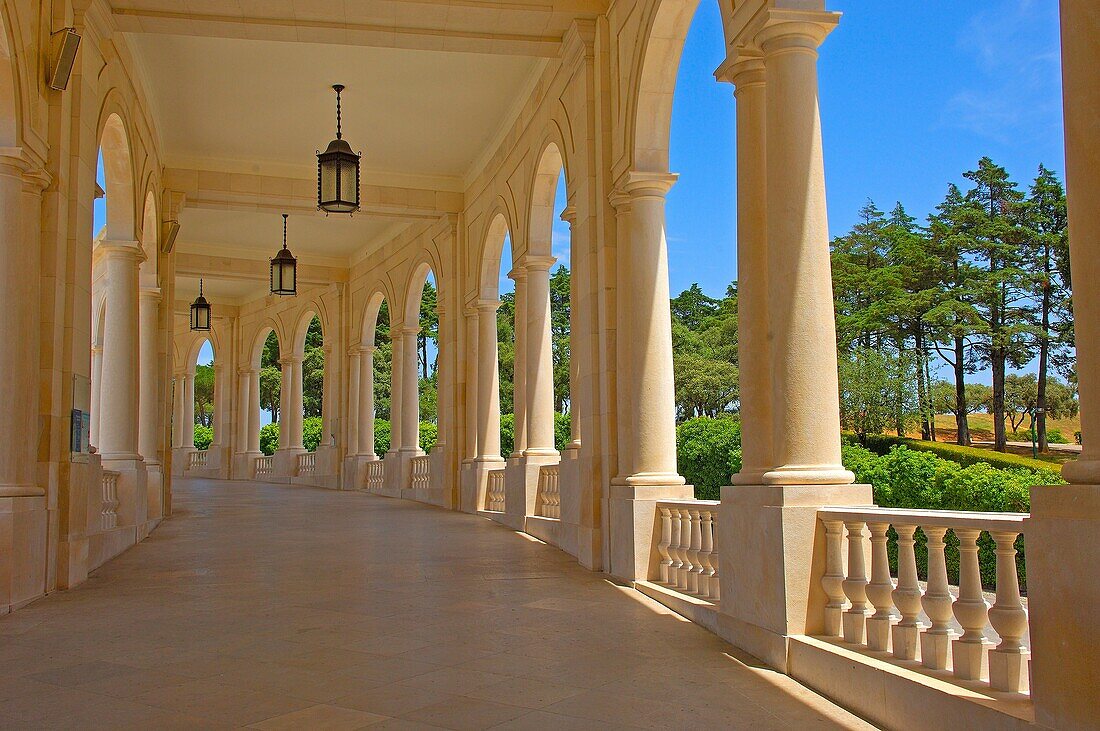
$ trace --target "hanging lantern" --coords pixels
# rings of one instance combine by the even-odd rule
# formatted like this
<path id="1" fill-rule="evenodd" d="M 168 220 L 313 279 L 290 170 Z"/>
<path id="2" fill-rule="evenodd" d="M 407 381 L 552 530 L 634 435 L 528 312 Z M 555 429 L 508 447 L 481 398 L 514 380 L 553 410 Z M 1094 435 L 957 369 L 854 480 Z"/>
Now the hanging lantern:
<path id="1" fill-rule="evenodd" d="M 353 213 L 360 209 L 360 154 L 354 153 L 350 145 L 342 139 L 340 95 L 345 86 L 338 84 L 332 87 L 337 93 L 337 126 L 336 139 L 330 142 L 325 152 L 317 151 L 318 167 L 318 208 L 328 213 Z"/>
<path id="2" fill-rule="evenodd" d="M 287 222 L 288 214 L 283 213 L 283 246 L 276 256 L 270 260 L 270 291 L 274 294 L 296 296 L 296 259 L 287 248 Z"/>
<path id="3" fill-rule="evenodd" d="M 200 289 L 199 294 L 195 301 L 190 305 L 190 329 L 193 331 L 209 331 L 211 328 L 211 307 L 205 298 L 202 293 L 202 280 L 200 277 Z"/>

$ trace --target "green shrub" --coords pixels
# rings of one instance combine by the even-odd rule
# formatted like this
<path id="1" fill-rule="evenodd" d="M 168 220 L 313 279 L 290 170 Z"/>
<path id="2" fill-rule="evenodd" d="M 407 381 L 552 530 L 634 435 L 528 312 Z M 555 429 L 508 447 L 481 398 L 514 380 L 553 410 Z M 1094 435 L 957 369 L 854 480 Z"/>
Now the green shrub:
<path id="1" fill-rule="evenodd" d="M 877 454 L 886 455 L 893 446 L 902 445 L 916 451 L 929 452 L 964 466 L 980 463 L 987 463 L 995 467 L 1011 469 L 1022 468 L 1048 472 L 1047 484 L 1064 484 L 1060 477 L 1060 469 L 1057 465 L 1023 456 L 996 452 L 989 450 L 938 442 L 928 442 L 920 440 L 882 435 L 868 435 L 865 446 Z M 849 443 L 859 443 L 853 435 L 845 435 L 845 441 Z"/>
<path id="2" fill-rule="evenodd" d="M 379 419 L 375 419 L 375 453 L 380 457 L 389 451 L 391 443 L 391 426 L 389 420 Z"/>
<path id="3" fill-rule="evenodd" d="M 730 484 L 731 475 L 741 470 L 740 423 L 736 419 L 722 418 L 698 417 L 686 421 L 677 427 L 677 466 L 679 471 L 695 489 L 695 498 L 700 499 L 719 500 L 721 486 Z"/>
<path id="4" fill-rule="evenodd" d="M 279 427 L 278 423 L 271 423 L 262 427 L 260 431 L 260 450 L 265 455 L 272 455 L 278 447 L 279 439 Z"/>
<path id="5" fill-rule="evenodd" d="M 322 432 L 322 421 L 321 417 L 307 417 L 303 419 L 303 445 L 307 451 L 314 452 L 321 443 L 331 443 L 331 436 L 324 442 Z"/>
<path id="6" fill-rule="evenodd" d="M 560 452 L 564 450 L 566 446 L 571 440 L 571 416 L 568 414 L 564 414 L 556 411 L 554 415 L 555 425 L 555 448 Z"/>
<path id="7" fill-rule="evenodd" d="M 193 442 L 195 447 L 199 450 L 207 450 L 212 442 L 213 434 L 212 428 L 199 424 L 195 424 L 194 429 L 194 438 Z"/>
<path id="8" fill-rule="evenodd" d="M 513 412 L 501 415 L 500 420 L 501 450 L 501 455 L 506 458 L 514 451 L 515 420 Z"/>
<path id="9" fill-rule="evenodd" d="M 437 442 L 438 436 L 438 428 L 436 424 L 429 422 L 419 422 L 419 444 L 421 449 L 426 452 L 430 452 Z"/>
<path id="10" fill-rule="evenodd" d="M 1047 432 L 1047 442 L 1053 444 L 1068 444 L 1069 440 L 1064 436 L 1060 430 L 1056 429 L 1049 429 Z"/>

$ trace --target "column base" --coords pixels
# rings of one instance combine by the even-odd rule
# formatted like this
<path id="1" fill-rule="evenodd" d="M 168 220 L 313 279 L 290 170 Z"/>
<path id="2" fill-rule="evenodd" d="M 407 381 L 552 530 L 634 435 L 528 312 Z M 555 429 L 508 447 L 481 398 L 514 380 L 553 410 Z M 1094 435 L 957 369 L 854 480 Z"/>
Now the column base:
<path id="1" fill-rule="evenodd" d="M 463 463 L 461 471 L 461 484 L 460 507 L 461 511 L 475 514 L 486 505 L 487 484 L 489 471 L 507 468 L 504 460 L 498 457 L 480 457 Z"/>
<path id="2" fill-rule="evenodd" d="M 46 588 L 45 583 L 47 556 L 47 529 L 48 517 L 45 496 L 2 496 L 0 500 L 0 614 L 6 614 L 44 596 Z"/>
<path id="3" fill-rule="evenodd" d="M 664 500 L 689 500 L 694 498 L 694 487 L 685 484 L 682 477 L 677 476 L 680 483 L 611 485 L 609 496 L 610 575 L 625 581 L 646 581 L 656 575 L 659 558 L 657 550 L 660 528 L 656 520 L 656 502 Z"/>
<path id="4" fill-rule="evenodd" d="M 258 450 L 254 451 L 240 452 L 233 455 L 230 478 L 236 480 L 250 480 L 254 479 L 254 464 L 255 458 L 262 456 L 262 452 Z"/>
<path id="5" fill-rule="evenodd" d="M 1100 606 L 1100 581 L 1095 575 L 1096 536 L 1100 534 L 1100 484 L 1051 485 L 1031 488 L 1031 517 L 1027 522 L 1028 601 L 1032 658 L 1031 689 L 1038 724 L 1052 728 L 1088 728 L 1095 726 L 1097 704 L 1096 669 L 1100 664 L 1100 628 L 1095 619 L 1096 606 Z"/>
<path id="6" fill-rule="evenodd" d="M 524 455 L 509 458 L 505 466 L 506 524 L 517 530 L 524 530 L 525 518 L 536 514 L 537 491 L 540 471 L 542 466 L 560 463 L 560 455 L 555 451 L 550 454 L 532 454 L 530 449 Z"/>
<path id="7" fill-rule="evenodd" d="M 172 460 L 171 475 L 180 477 L 184 476 L 189 464 L 189 454 L 198 450 L 193 446 L 187 447 L 175 447 L 172 451 Z"/>
<path id="8" fill-rule="evenodd" d="M 753 601 L 721 602 L 718 620 L 719 634 L 732 644 L 754 655 L 781 672 L 788 672 L 788 648 L 790 635 L 821 634 L 824 629 L 824 606 L 828 602 L 820 583 L 824 574 L 825 554 L 824 530 L 817 519 L 817 508 L 828 505 L 872 505 L 871 487 L 867 485 L 835 484 L 829 485 L 774 486 L 770 485 L 722 487 L 719 511 L 717 543 L 722 571 L 722 597 L 753 597 Z"/>
<path id="9" fill-rule="evenodd" d="M 146 478 L 147 496 L 146 500 L 148 521 L 152 524 L 150 529 L 164 517 L 164 484 L 163 465 L 159 462 L 146 460 Z"/>
<path id="10" fill-rule="evenodd" d="M 147 523 L 148 513 L 148 473 L 143 459 L 138 455 L 134 458 L 120 458 L 110 455 L 102 455 L 103 470 L 118 472 L 118 506 L 116 510 L 118 521 L 118 527 L 135 527 L 137 531 L 136 540 L 139 541 L 148 535 L 150 528 Z"/>

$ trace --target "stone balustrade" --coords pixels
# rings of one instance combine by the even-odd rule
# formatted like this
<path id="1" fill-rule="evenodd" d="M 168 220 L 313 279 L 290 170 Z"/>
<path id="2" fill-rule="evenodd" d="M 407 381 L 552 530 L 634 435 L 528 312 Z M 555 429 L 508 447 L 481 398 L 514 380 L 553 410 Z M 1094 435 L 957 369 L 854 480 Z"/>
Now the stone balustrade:
<path id="1" fill-rule="evenodd" d="M 426 492 L 431 486 L 431 456 L 427 454 L 418 456 L 412 458 L 410 462 L 410 487 L 415 491 L 421 491 Z"/>
<path id="2" fill-rule="evenodd" d="M 254 473 L 256 478 L 274 475 L 274 461 L 273 456 L 260 456 L 255 458 L 254 465 Z"/>
<path id="3" fill-rule="evenodd" d="M 313 475 L 316 471 L 316 452 L 301 453 L 297 457 L 297 474 L 300 476 Z"/>
<path id="4" fill-rule="evenodd" d="M 368 491 L 377 492 L 382 490 L 385 480 L 385 460 L 377 459 L 366 463 L 366 482 L 365 486 Z"/>
<path id="5" fill-rule="evenodd" d="M 506 507 L 505 473 L 504 469 L 490 470 L 487 474 L 486 510 L 493 512 L 504 512 Z"/>
<path id="6" fill-rule="evenodd" d="M 197 450 L 188 454 L 188 463 L 187 470 L 201 469 L 206 467 L 208 462 L 208 450 Z"/>
<path id="7" fill-rule="evenodd" d="M 560 473 L 558 464 L 543 465 L 540 469 L 537 487 L 536 511 L 539 516 L 555 519 L 560 519 L 561 508 L 560 487 Z"/>
<path id="8" fill-rule="evenodd" d="M 721 598 L 716 526 L 719 502 L 688 500 L 684 501 L 659 501 L 657 507 L 661 534 L 658 550 L 660 557 L 658 581 L 666 587 L 716 603 Z"/>
<path id="9" fill-rule="evenodd" d="M 101 523 L 102 530 L 107 531 L 116 528 L 118 520 L 116 511 L 119 505 L 118 487 L 120 476 L 120 472 L 104 470 L 102 474 Z"/>
<path id="10" fill-rule="evenodd" d="M 899 661 L 918 661 L 927 669 L 950 672 L 959 680 L 986 682 L 993 690 L 1026 693 L 1029 687 L 1028 614 L 1022 602 L 1017 569 L 1016 539 L 1023 533 L 1026 514 L 868 508 L 823 508 L 817 512 L 826 536 L 825 574 L 821 582 L 828 599 L 824 615 L 826 635 L 873 652 L 890 653 Z M 986 531 L 996 545 L 996 601 L 991 607 L 983 596 L 980 573 L 978 539 Z M 947 530 L 959 538 L 959 585 L 957 598 L 950 592 L 945 552 Z M 927 586 L 922 590 L 918 577 L 915 536 L 918 528 L 927 539 Z M 890 528 L 897 532 L 897 583 L 891 578 L 888 545 Z M 963 630 L 960 636 L 952 620 Z M 990 628 L 998 639 L 990 640 Z"/>

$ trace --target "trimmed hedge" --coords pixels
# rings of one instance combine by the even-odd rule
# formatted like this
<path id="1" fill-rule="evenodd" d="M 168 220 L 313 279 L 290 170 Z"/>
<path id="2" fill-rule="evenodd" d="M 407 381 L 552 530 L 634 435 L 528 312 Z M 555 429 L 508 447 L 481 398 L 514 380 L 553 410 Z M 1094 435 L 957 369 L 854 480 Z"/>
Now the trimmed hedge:
<path id="1" fill-rule="evenodd" d="M 738 419 L 726 417 L 722 418 L 698 417 L 684 422 L 677 427 L 677 469 L 693 487 L 696 499 L 720 500 L 720 487 L 730 484 L 731 475 L 741 470 L 741 430 Z"/>
<path id="2" fill-rule="evenodd" d="M 1009 469 L 1022 468 L 1048 472 L 1052 475 L 1047 484 L 1065 484 L 1060 475 L 1060 468 L 1056 465 L 1027 457 L 988 450 L 945 443 L 933 442 L 883 435 L 868 435 L 865 444 L 860 444 L 878 455 L 886 455 L 893 446 L 904 446 L 915 451 L 930 452 L 943 458 L 966 466 L 983 463 L 999 468 Z M 860 445 L 859 440 L 853 435 L 845 434 L 844 439 L 846 443 Z"/>
<path id="3" fill-rule="evenodd" d="M 213 428 L 200 424 L 195 424 L 194 429 L 194 434 L 193 445 L 199 450 L 207 450 L 212 442 L 213 434 Z"/>

